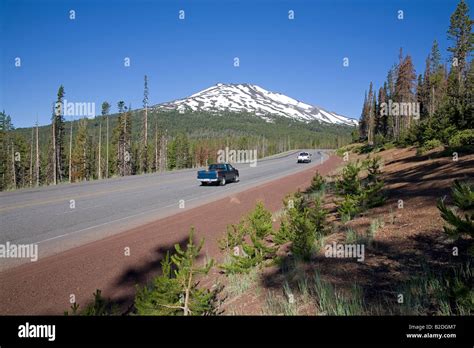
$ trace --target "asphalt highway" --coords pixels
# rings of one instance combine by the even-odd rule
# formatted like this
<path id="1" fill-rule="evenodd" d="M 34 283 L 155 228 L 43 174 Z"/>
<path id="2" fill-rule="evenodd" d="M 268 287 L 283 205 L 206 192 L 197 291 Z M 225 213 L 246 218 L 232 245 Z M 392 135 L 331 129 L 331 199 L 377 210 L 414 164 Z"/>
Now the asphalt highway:
<path id="1" fill-rule="evenodd" d="M 293 174 L 321 163 L 328 155 L 318 150 L 304 150 L 312 153 L 312 164 L 296 164 L 298 150 L 259 160 L 255 167 L 245 164 L 233 164 L 240 172 L 240 183 L 229 183 L 225 186 L 201 186 L 196 179 L 197 168 L 161 173 L 107 179 L 96 181 L 68 184 L 0 193 L 0 244 L 38 244 L 39 258 L 56 253 L 133 228 L 169 215 L 237 193 L 275 179 Z M 29 260 L 0 258 L 0 270 Z"/>

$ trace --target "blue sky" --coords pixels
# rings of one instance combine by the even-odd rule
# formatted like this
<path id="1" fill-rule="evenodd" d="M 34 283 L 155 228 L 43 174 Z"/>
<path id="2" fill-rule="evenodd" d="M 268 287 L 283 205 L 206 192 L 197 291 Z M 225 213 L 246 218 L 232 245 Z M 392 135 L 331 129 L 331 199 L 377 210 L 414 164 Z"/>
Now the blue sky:
<path id="1" fill-rule="evenodd" d="M 364 94 L 371 80 L 380 87 L 388 70 L 397 59 L 399 47 L 411 55 L 418 73 L 424 69 L 424 62 L 434 39 L 438 40 L 444 59 L 448 58 L 446 50 L 449 44 L 446 37 L 450 16 L 457 4 L 458 0 L 305 0 L 247 0 L 137 1 L 0 0 L 0 59 L 0 108 L 10 114 L 16 127 L 31 126 L 38 115 L 40 124 L 47 124 L 51 116 L 51 107 L 60 84 L 64 85 L 68 102 L 95 102 L 99 114 L 101 101 L 108 100 L 116 111 L 117 101 L 123 100 L 134 108 L 141 107 L 143 96 L 143 75 L 148 74 L 151 104 L 182 98 L 217 83 L 251 83 L 353 118 L 359 117 Z M 233 57 L 240 57 L 240 68 L 233 67 Z M 69 10 L 76 11 L 76 20 L 69 20 Z M 404 10 L 404 20 L 397 19 L 397 10 Z M 288 10 L 294 10 L 295 20 L 288 20 Z M 185 21 L 178 18 L 179 10 L 185 10 Z M 15 67 L 15 57 L 21 57 L 21 67 Z M 124 67 L 125 56 L 130 58 L 131 67 Z M 349 67 L 343 67 L 343 57 L 349 57 Z"/>

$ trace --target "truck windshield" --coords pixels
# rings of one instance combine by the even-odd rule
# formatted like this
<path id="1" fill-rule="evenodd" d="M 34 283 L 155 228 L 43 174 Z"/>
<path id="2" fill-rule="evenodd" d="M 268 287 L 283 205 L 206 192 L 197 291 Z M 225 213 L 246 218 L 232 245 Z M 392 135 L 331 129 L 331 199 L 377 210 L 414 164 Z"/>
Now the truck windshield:
<path id="1" fill-rule="evenodd" d="M 209 170 L 225 170 L 225 165 L 223 164 L 212 164 L 209 166 Z"/>

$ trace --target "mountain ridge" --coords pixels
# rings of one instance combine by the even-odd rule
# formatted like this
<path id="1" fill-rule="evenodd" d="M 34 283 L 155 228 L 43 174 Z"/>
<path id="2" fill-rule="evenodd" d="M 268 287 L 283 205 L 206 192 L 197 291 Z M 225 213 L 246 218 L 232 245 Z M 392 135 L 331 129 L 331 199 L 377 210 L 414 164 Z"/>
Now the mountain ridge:
<path id="1" fill-rule="evenodd" d="M 281 116 L 305 122 L 318 121 L 321 123 L 354 126 L 358 124 L 357 120 L 329 111 L 317 106 L 306 103 L 280 93 L 269 91 L 257 85 L 246 83 L 218 83 L 214 85 L 193 94 L 188 97 L 159 104 L 152 106 L 153 109 L 170 110 L 176 110 L 182 113 L 189 111 L 202 111 L 217 112 L 221 111 L 244 112 L 248 112 L 252 113 L 268 122 L 273 122 L 272 116 Z"/>

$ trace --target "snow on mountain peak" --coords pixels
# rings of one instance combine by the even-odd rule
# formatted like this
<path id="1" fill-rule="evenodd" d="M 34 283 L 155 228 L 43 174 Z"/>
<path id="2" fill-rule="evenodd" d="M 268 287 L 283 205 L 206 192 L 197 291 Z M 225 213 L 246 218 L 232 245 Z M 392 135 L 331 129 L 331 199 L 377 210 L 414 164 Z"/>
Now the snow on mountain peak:
<path id="1" fill-rule="evenodd" d="M 219 83 L 194 94 L 186 98 L 160 104 L 155 106 L 155 108 L 164 109 L 174 109 L 184 113 L 187 110 L 217 112 L 221 111 L 244 112 L 252 113 L 270 122 L 271 122 L 271 115 L 276 115 L 294 119 L 305 122 L 309 122 L 315 120 L 323 123 L 334 124 L 349 125 L 353 126 L 359 123 L 355 120 L 297 100 L 282 94 L 269 91 L 259 86 L 245 83 L 241 84 L 229 84 Z"/>

